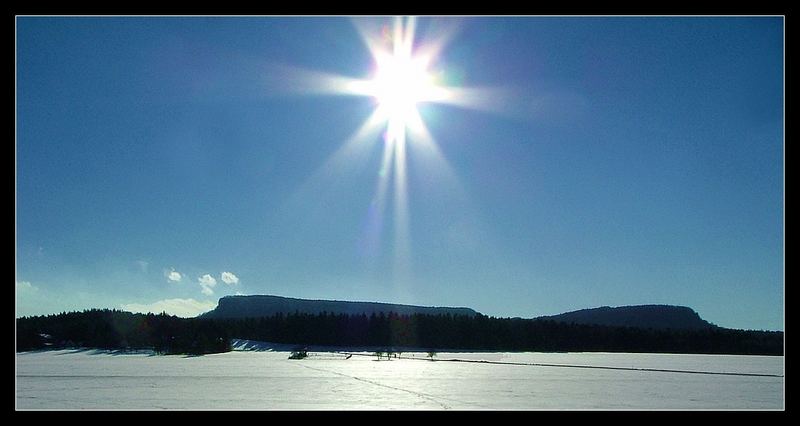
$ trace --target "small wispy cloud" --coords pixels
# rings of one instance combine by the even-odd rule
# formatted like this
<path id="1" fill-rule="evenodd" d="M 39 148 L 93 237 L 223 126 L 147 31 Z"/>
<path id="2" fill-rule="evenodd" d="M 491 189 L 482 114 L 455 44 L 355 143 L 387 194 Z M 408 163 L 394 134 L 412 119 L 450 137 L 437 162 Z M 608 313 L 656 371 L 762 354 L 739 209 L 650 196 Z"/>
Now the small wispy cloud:
<path id="1" fill-rule="evenodd" d="M 199 283 L 202 288 L 201 292 L 205 295 L 213 295 L 214 293 L 212 289 L 217 283 L 216 279 L 208 274 L 206 274 L 201 277 L 197 278 Z"/>
<path id="2" fill-rule="evenodd" d="M 173 269 L 172 267 L 170 271 L 165 271 L 165 275 L 168 280 L 172 282 L 180 282 L 183 276 L 178 272 Z"/>
<path id="3" fill-rule="evenodd" d="M 37 287 L 32 285 L 30 282 L 26 281 L 16 281 L 16 288 L 17 292 L 26 292 L 37 291 L 38 289 Z"/>
<path id="4" fill-rule="evenodd" d="M 225 284 L 232 285 L 238 284 L 239 280 L 239 278 L 234 274 L 230 272 L 222 272 L 221 275 L 221 279 Z"/>
<path id="5" fill-rule="evenodd" d="M 123 310 L 136 313 L 151 313 L 158 314 L 165 311 L 168 314 L 187 318 L 196 316 L 200 314 L 214 309 L 217 305 L 213 302 L 203 302 L 192 299 L 166 299 L 147 304 L 132 303 L 120 305 Z"/>
<path id="6" fill-rule="evenodd" d="M 55 298 L 49 297 L 47 290 L 42 290 L 28 281 L 15 281 L 15 296 L 14 294 L 16 317 L 48 314 L 54 312 L 61 308 L 54 306 Z M 61 297 L 58 301 L 64 301 Z"/>
<path id="7" fill-rule="evenodd" d="M 140 269 L 142 273 L 147 273 L 149 268 L 149 262 L 148 262 L 144 260 L 137 260 L 136 263 Z"/>

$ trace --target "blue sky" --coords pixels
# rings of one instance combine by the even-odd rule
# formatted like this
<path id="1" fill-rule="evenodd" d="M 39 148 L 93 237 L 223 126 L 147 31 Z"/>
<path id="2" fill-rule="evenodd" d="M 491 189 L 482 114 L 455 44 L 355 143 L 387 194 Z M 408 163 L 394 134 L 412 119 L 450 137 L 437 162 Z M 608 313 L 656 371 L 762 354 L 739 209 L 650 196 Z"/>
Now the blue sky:
<path id="1" fill-rule="evenodd" d="M 385 140 L 379 132 L 348 143 L 376 108 L 375 97 L 309 92 L 315 73 L 369 80 L 376 66 L 364 35 L 393 27 L 392 18 L 305 17 L 277 18 L 18 17 L 17 21 L 16 284 L 17 316 L 96 307 L 167 311 L 188 316 L 213 307 L 221 296 L 235 293 L 470 307 L 488 315 L 531 317 L 605 305 L 668 304 L 691 306 L 705 319 L 725 327 L 782 330 L 784 321 L 783 19 L 779 17 L 632 18 L 586 17 L 480 17 L 416 19 L 415 50 L 445 39 L 428 70 L 450 88 L 483 88 L 479 106 L 421 102 L 417 107 L 434 143 L 408 134 L 403 168 L 381 166 Z M 384 204 L 376 202 L 381 178 L 387 179 Z"/>

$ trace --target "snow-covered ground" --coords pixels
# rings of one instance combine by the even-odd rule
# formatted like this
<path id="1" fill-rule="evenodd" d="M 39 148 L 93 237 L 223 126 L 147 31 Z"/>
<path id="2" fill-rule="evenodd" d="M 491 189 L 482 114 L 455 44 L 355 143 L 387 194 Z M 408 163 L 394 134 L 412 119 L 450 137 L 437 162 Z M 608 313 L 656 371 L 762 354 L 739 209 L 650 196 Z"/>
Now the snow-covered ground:
<path id="1" fill-rule="evenodd" d="M 432 363 L 425 352 L 402 352 L 401 358 L 379 361 L 369 352 L 357 352 L 347 360 L 345 353 L 313 352 L 304 360 L 288 360 L 289 347 L 261 345 L 239 341 L 234 352 L 197 357 L 183 356 L 160 356 L 144 353 L 125 354 L 94 350 L 69 350 L 20 353 L 16 355 L 16 403 L 18 409 L 194 409 L 360 410 L 406 409 L 411 410 L 455 410 L 604 409 L 784 409 L 784 380 L 783 375 L 784 357 L 642 354 L 584 353 L 438 353 Z M 626 369 L 630 368 L 725 373 L 733 374 L 702 374 Z M 485 363 L 447 361 L 456 359 L 489 361 Z M 622 369 L 578 368 L 582 366 L 626 368 Z M 762 374 L 774 376 L 744 376 L 735 374 Z"/>

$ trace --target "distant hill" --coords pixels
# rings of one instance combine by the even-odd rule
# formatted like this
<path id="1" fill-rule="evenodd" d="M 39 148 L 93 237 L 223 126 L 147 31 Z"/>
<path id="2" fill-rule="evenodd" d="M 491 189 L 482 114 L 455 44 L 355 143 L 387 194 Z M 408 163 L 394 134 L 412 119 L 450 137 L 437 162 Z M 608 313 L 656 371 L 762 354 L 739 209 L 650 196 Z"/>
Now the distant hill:
<path id="1" fill-rule="evenodd" d="M 239 318 L 273 316 L 278 313 L 289 314 L 297 313 L 306 314 L 317 314 L 325 311 L 330 314 L 367 315 L 393 312 L 400 315 L 411 315 L 416 314 L 437 315 L 442 314 L 474 316 L 478 313 L 472 309 L 460 307 L 430 307 L 372 302 L 360 302 L 325 300 L 313 300 L 292 298 L 269 295 L 253 295 L 249 296 L 227 296 L 220 299 L 217 307 L 213 310 L 200 315 L 199 318 Z"/>
<path id="2" fill-rule="evenodd" d="M 551 316 L 544 316 L 535 319 L 550 320 L 568 323 L 613 326 L 661 329 L 692 330 L 713 329 L 719 327 L 702 319 L 693 309 L 682 306 L 660 305 L 641 305 L 639 306 L 632 306 L 612 307 L 606 306 L 569 312 Z"/>

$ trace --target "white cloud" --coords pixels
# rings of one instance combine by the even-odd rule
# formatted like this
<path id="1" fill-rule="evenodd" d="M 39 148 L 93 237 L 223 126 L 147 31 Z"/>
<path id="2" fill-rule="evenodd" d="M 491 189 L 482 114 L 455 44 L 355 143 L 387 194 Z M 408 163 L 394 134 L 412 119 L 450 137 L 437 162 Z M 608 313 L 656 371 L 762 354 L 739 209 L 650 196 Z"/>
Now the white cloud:
<path id="1" fill-rule="evenodd" d="M 199 278 L 198 277 L 198 281 L 199 281 L 201 285 L 204 285 L 212 287 L 216 285 L 217 284 L 216 279 L 209 275 L 210 274 L 206 274 Z"/>
<path id="2" fill-rule="evenodd" d="M 221 275 L 221 280 L 225 283 L 229 285 L 233 285 L 238 284 L 239 280 L 239 278 L 234 274 L 230 272 L 222 272 Z"/>
<path id="3" fill-rule="evenodd" d="M 165 275 L 168 280 L 172 282 L 180 282 L 182 278 L 182 275 L 178 272 L 173 269 L 172 267 L 170 271 L 165 271 Z"/>
<path id="4" fill-rule="evenodd" d="M 215 303 L 210 301 L 206 302 L 198 301 L 194 299 L 167 299 L 148 304 L 142 304 L 134 303 L 121 305 L 123 310 L 136 313 L 153 313 L 157 314 L 164 312 L 171 315 L 175 315 L 181 317 L 194 317 L 202 313 L 212 310 L 216 307 Z"/>
<path id="5" fill-rule="evenodd" d="M 36 291 L 38 290 L 38 288 L 27 281 L 17 281 L 16 284 L 16 289 L 18 293 L 26 293 Z"/>
<path id="6" fill-rule="evenodd" d="M 139 267 L 142 272 L 146 273 L 148 272 L 149 262 L 142 260 L 137 260 L 136 263 Z"/>
<path id="7" fill-rule="evenodd" d="M 210 274 L 206 274 L 198 278 L 198 282 L 202 288 L 202 293 L 205 295 L 210 295 L 214 294 L 212 289 L 217 283 L 216 279 L 209 275 Z"/>

